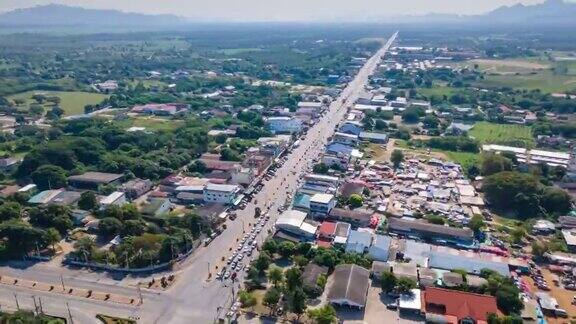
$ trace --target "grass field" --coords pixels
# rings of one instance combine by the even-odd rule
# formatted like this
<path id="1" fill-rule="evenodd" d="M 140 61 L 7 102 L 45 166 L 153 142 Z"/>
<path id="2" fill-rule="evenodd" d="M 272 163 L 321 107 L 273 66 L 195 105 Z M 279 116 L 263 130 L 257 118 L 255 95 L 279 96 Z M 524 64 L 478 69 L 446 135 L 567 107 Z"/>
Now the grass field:
<path id="1" fill-rule="evenodd" d="M 417 93 L 421 94 L 428 97 L 433 96 L 437 96 L 441 97 L 445 95 L 449 97 L 458 91 L 457 89 L 447 86 L 434 85 L 432 88 L 419 88 L 417 89 Z"/>
<path id="2" fill-rule="evenodd" d="M 28 91 L 19 94 L 8 96 L 8 100 L 22 99 L 26 101 L 23 105 L 18 106 L 19 109 L 26 110 L 28 109 L 30 103 L 36 103 L 31 97 L 36 94 L 42 94 L 49 97 L 54 96 L 59 97 L 61 100 L 60 106 L 65 112 L 65 116 L 75 115 L 84 113 L 84 106 L 90 104 L 98 104 L 108 97 L 107 95 L 95 93 L 83 92 L 69 92 L 47 91 Z M 50 109 L 51 106 L 47 103 L 44 104 L 46 110 Z"/>
<path id="3" fill-rule="evenodd" d="M 446 155 L 447 159 L 448 159 L 452 161 L 461 165 L 463 170 L 466 170 L 473 165 L 477 165 L 479 163 L 480 155 L 476 153 L 462 152 L 441 151 Z"/>
<path id="4" fill-rule="evenodd" d="M 475 138 L 483 144 L 490 143 L 497 144 L 520 145 L 527 147 L 533 147 L 535 143 L 531 132 L 531 128 L 527 126 L 503 124 L 497 124 L 486 122 L 480 122 L 475 124 L 473 128 L 468 132 L 469 136 Z"/>
<path id="5" fill-rule="evenodd" d="M 555 74 L 549 70 L 538 72 L 533 74 L 519 75 L 487 75 L 484 80 L 477 81 L 475 85 L 482 87 L 507 87 L 531 90 L 539 89 L 544 92 L 549 93 L 570 91 L 576 89 L 576 76 Z"/>
<path id="6" fill-rule="evenodd" d="M 167 131 L 175 129 L 184 125 L 184 121 L 180 120 L 176 120 L 166 119 L 158 117 L 135 117 L 116 122 L 122 127 L 128 128 L 133 127 L 144 127 L 150 131 Z"/>

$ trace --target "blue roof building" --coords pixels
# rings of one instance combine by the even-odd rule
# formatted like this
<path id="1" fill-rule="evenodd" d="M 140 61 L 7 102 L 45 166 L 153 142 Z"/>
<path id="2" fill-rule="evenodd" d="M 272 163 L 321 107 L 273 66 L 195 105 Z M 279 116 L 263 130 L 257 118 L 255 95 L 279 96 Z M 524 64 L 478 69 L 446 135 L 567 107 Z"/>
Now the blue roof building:
<path id="1" fill-rule="evenodd" d="M 354 147 L 341 143 L 334 142 L 330 143 L 326 146 L 326 151 L 327 153 L 338 154 L 350 155 Z"/>
<path id="2" fill-rule="evenodd" d="M 392 242 L 391 237 L 382 235 L 376 235 L 374 240 L 368 251 L 369 255 L 376 261 L 386 262 L 389 257 L 389 251 L 391 243 Z"/>
<path id="3" fill-rule="evenodd" d="M 363 232 L 352 230 L 349 235 L 345 248 L 346 252 L 353 252 L 361 254 L 365 252 L 370 247 L 372 239 L 372 235 L 367 232 Z"/>

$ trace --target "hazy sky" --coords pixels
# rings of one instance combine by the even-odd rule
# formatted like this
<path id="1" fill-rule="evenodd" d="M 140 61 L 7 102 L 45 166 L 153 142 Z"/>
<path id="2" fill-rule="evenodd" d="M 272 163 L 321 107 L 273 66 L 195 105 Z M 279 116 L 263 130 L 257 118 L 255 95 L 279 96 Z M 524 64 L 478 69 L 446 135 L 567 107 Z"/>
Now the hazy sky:
<path id="1" fill-rule="evenodd" d="M 243 20 L 273 21 L 280 20 L 288 21 L 293 20 L 337 20 L 343 18 L 358 20 L 364 18 L 382 17 L 400 14 L 405 15 L 417 15 L 429 13 L 473 14 L 482 13 L 503 5 L 512 5 L 517 3 L 530 4 L 544 2 L 542 0 L 399 0 L 232 0 L 0 0 L 0 12 L 20 8 L 53 3 L 81 6 L 88 8 L 117 9 L 125 11 L 156 14 L 167 13 L 193 18 Z"/>

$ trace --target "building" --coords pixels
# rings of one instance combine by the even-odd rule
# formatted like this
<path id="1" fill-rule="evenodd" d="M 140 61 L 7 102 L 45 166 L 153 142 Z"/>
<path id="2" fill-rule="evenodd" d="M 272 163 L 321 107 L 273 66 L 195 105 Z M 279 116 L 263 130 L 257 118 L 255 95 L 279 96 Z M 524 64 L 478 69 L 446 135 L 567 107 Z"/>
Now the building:
<path id="1" fill-rule="evenodd" d="M 371 258 L 375 260 L 384 262 L 388 261 L 389 255 L 390 246 L 392 242 L 391 237 L 382 235 L 376 235 L 373 240 L 371 245 L 368 250 L 368 253 Z"/>
<path id="2" fill-rule="evenodd" d="M 216 203 L 228 205 L 232 205 L 236 199 L 241 190 L 239 186 L 235 185 L 217 184 L 209 183 L 204 187 L 203 194 L 203 198 L 205 202 L 210 203 Z"/>
<path id="3" fill-rule="evenodd" d="M 351 226 L 349 223 L 337 222 L 336 225 L 335 234 L 333 242 L 336 244 L 346 244 L 348 238 L 351 231 Z"/>
<path id="4" fill-rule="evenodd" d="M 369 279 L 369 270 L 354 264 L 343 264 L 335 267 L 333 275 L 333 282 L 328 293 L 328 301 L 332 304 L 340 306 L 345 306 L 356 307 L 361 309 L 365 307 L 366 303 L 368 289 L 370 284 Z"/>
<path id="5" fill-rule="evenodd" d="M 127 198 L 131 199 L 135 199 L 143 195 L 152 189 L 152 182 L 147 179 L 145 180 L 137 178 L 124 183 L 121 187 L 120 190 L 124 192 Z"/>
<path id="6" fill-rule="evenodd" d="M 333 142 L 340 143 L 353 146 L 357 145 L 358 141 L 358 136 L 356 135 L 346 133 L 338 132 L 337 132 L 333 135 L 332 140 Z"/>
<path id="7" fill-rule="evenodd" d="M 316 294 L 322 293 L 323 287 L 318 285 L 318 279 L 322 276 L 327 276 L 328 272 L 328 268 L 324 266 L 320 266 L 312 262 L 311 262 L 306 265 L 302 274 L 303 287 L 306 291 L 310 291 Z"/>
<path id="8" fill-rule="evenodd" d="M 110 185 L 119 185 L 124 176 L 123 174 L 118 174 L 98 172 L 87 172 L 80 175 L 75 175 L 68 177 L 68 182 L 71 187 L 81 189 L 89 189 L 98 190 L 99 186 Z"/>
<path id="9" fill-rule="evenodd" d="M 165 214 L 169 212 L 171 208 L 171 203 L 169 199 L 165 198 L 151 198 L 148 203 L 143 206 L 141 210 L 141 213 L 146 216 L 156 217 Z"/>
<path id="10" fill-rule="evenodd" d="M 422 294 L 420 289 L 411 289 L 410 292 L 401 294 L 398 303 L 398 307 L 401 314 L 411 314 L 420 315 L 422 306 L 421 303 L 421 294 Z"/>
<path id="11" fill-rule="evenodd" d="M 73 206 L 80 200 L 81 194 L 80 192 L 72 191 L 62 191 L 49 201 L 49 204 L 54 204 L 66 206 Z"/>
<path id="12" fill-rule="evenodd" d="M 468 228 L 458 228 L 441 225 L 438 225 L 416 220 L 408 220 L 396 218 L 390 218 L 388 221 L 388 227 L 391 232 L 402 234 L 409 236 L 413 236 L 424 239 L 441 240 L 459 244 L 471 244 L 474 240 L 474 234 L 472 230 Z"/>
<path id="13" fill-rule="evenodd" d="M 320 239 L 330 240 L 330 241 L 334 239 L 336 232 L 337 223 L 333 222 L 326 221 L 322 223 L 318 229 L 317 233 L 317 237 Z"/>
<path id="14" fill-rule="evenodd" d="M 297 106 L 299 110 L 300 109 L 303 108 L 307 108 L 314 109 L 319 111 L 324 109 L 325 105 L 321 102 L 314 102 L 308 101 L 310 102 L 298 102 Z"/>
<path id="15" fill-rule="evenodd" d="M 347 169 L 350 162 L 350 157 L 349 155 L 341 154 L 324 154 L 322 157 L 322 163 L 330 167 L 338 166 L 337 167 L 344 170 Z"/>
<path id="16" fill-rule="evenodd" d="M 0 158 L 0 172 L 6 173 L 10 173 L 16 170 L 16 169 L 21 162 L 23 160 L 19 158 L 14 158 L 8 157 L 6 158 Z"/>
<path id="17" fill-rule="evenodd" d="M 482 323 L 487 323 L 489 313 L 499 314 L 495 297 L 488 295 L 484 295 L 432 287 L 428 287 L 422 294 L 423 304 L 423 310 L 426 314 L 426 321 L 433 323 L 467 324 Z"/>
<path id="18" fill-rule="evenodd" d="M 562 229 L 562 234 L 567 245 L 569 251 L 573 253 L 576 253 L 576 229 Z"/>
<path id="19" fill-rule="evenodd" d="M 346 244 L 346 249 L 345 247 L 346 252 L 352 252 L 360 254 L 366 253 L 371 245 L 372 241 L 372 235 L 367 232 L 363 232 L 352 230 L 349 235 Z"/>
<path id="20" fill-rule="evenodd" d="M 104 197 L 100 200 L 100 204 L 102 209 L 105 209 L 113 205 L 117 206 L 121 206 L 127 203 L 127 200 L 125 195 L 124 192 L 116 191 L 109 195 Z"/>
<path id="21" fill-rule="evenodd" d="M 534 234 L 545 235 L 552 234 L 556 231 L 556 227 L 555 224 L 548 220 L 542 219 L 538 219 L 533 226 L 532 231 Z"/>
<path id="22" fill-rule="evenodd" d="M 352 210 L 340 208 L 332 208 L 329 214 L 328 213 L 328 218 L 333 220 L 350 223 L 357 227 L 365 227 L 369 226 L 371 222 L 374 214 L 366 210 L 360 209 L 356 209 Z"/>
<path id="23" fill-rule="evenodd" d="M 266 119 L 266 123 L 271 132 L 275 133 L 285 133 L 292 134 L 301 132 L 303 129 L 303 125 L 302 120 L 296 118 L 290 117 L 270 117 Z"/>
<path id="24" fill-rule="evenodd" d="M 538 150 L 534 149 L 530 150 L 523 148 L 491 144 L 481 146 L 483 151 L 499 153 L 506 152 L 514 154 L 519 162 L 522 163 L 534 165 L 544 163 L 552 167 L 561 166 L 567 169 L 570 167 L 571 160 L 571 156 L 569 153 Z"/>
<path id="25" fill-rule="evenodd" d="M 59 194 L 64 191 L 63 189 L 60 189 L 56 190 L 48 190 L 42 191 L 33 196 L 27 201 L 29 204 L 38 205 L 48 204 L 53 199 Z"/>
<path id="26" fill-rule="evenodd" d="M 326 194 L 318 193 L 320 194 L 315 194 L 311 196 L 310 201 L 310 211 L 315 214 L 319 214 L 326 215 L 335 207 L 336 203 L 336 198 L 331 194 Z"/>
<path id="27" fill-rule="evenodd" d="M 254 180 L 256 178 L 255 169 L 254 169 L 247 167 L 243 167 L 232 171 L 231 178 L 231 182 L 235 184 L 245 185 L 247 186 L 251 184 Z"/>
<path id="28" fill-rule="evenodd" d="M 388 142 L 388 138 L 387 134 L 383 133 L 366 132 L 362 132 L 358 135 L 359 139 L 363 141 L 367 141 L 372 143 L 385 144 Z"/>
<path id="29" fill-rule="evenodd" d="M 361 122 L 353 121 L 345 121 L 337 130 L 341 133 L 349 134 L 357 136 L 363 131 L 363 127 Z"/>
<path id="30" fill-rule="evenodd" d="M 468 273 L 473 274 L 480 274 L 482 269 L 489 269 L 507 277 L 511 274 L 507 263 L 471 257 L 435 251 L 431 251 L 429 257 L 429 267 L 434 268 L 448 270 L 458 270 L 456 269 L 464 270 Z"/>
<path id="31" fill-rule="evenodd" d="M 177 103 L 171 103 L 167 104 L 152 104 L 140 105 L 134 106 L 131 110 L 131 112 L 136 113 L 142 114 L 163 115 L 161 116 L 175 115 L 175 114 L 187 111 L 189 108 L 189 104 Z"/>
<path id="32" fill-rule="evenodd" d="M 558 222 L 561 228 L 566 229 L 571 229 L 576 228 L 576 217 L 572 216 L 561 216 L 558 218 Z"/>
<path id="33" fill-rule="evenodd" d="M 276 229 L 290 233 L 308 239 L 313 239 L 316 233 L 317 227 L 312 224 L 305 222 L 307 214 L 304 212 L 296 210 L 287 210 L 281 214 L 275 224 Z"/>

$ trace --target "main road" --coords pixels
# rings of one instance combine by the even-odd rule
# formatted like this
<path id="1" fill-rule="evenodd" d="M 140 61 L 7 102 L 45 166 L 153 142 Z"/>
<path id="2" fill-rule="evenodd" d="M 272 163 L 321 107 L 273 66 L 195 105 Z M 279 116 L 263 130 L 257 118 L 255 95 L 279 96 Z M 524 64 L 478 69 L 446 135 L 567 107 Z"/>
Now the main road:
<path id="1" fill-rule="evenodd" d="M 233 299 L 230 284 L 226 285 L 218 280 L 207 282 L 208 262 L 212 267 L 220 260 L 221 256 L 228 257 L 229 247 L 236 248 L 236 239 L 242 236 L 242 225 L 236 226 L 229 225 L 227 230 L 206 248 L 199 251 L 190 260 L 191 264 L 180 273 L 177 285 L 165 293 L 171 300 L 168 307 L 157 313 L 152 319 L 152 323 L 210 323 L 215 319 L 221 307 L 225 307 Z M 343 118 L 347 111 L 347 107 L 353 104 L 364 89 L 370 75 L 374 72 L 382 57 L 390 47 L 398 34 L 394 33 L 382 48 L 368 60 L 355 77 L 341 93 L 339 97 L 331 103 L 325 115 L 310 129 L 300 145 L 290 153 L 286 162 L 276 171 L 276 175 L 269 181 L 265 182 L 263 189 L 253 198 L 261 208 L 266 203 L 270 208 L 271 219 L 268 223 L 273 223 L 277 216 L 277 208 L 285 204 L 288 193 L 294 192 L 297 188 L 300 177 L 307 171 L 312 164 L 313 159 L 319 157 L 323 150 L 328 138 L 332 136 L 335 127 Z M 244 211 L 238 213 L 238 219 L 234 221 L 246 225 L 254 221 L 254 204 L 249 204 Z M 260 236 L 267 235 L 266 230 L 262 230 Z"/>
<path id="2" fill-rule="evenodd" d="M 230 249 L 235 249 L 238 240 L 254 221 L 254 211 L 256 207 L 270 210 L 270 220 L 257 239 L 260 243 L 264 239 L 278 215 L 277 209 L 285 204 L 289 194 L 294 192 L 298 187 L 301 176 L 312 166 L 313 160 L 321 155 L 328 138 L 332 136 L 334 129 L 344 117 L 349 106 L 353 105 L 384 55 L 397 37 L 397 31 L 388 40 L 385 45 L 372 56 L 359 71 L 355 77 L 330 105 L 325 114 L 309 131 L 299 146 L 290 153 L 285 163 L 276 171 L 276 175 L 268 181 L 264 181 L 264 186 L 245 209 L 237 212 L 237 219 L 228 224 L 228 228 L 209 245 L 198 249 L 192 256 L 176 266 L 175 272 L 177 280 L 173 287 L 164 292 L 143 291 L 143 306 L 125 306 L 108 302 L 98 302 L 48 293 L 37 292 L 0 285 L 0 300 L 4 300 L 3 307 L 15 309 L 15 303 L 9 302 L 14 292 L 18 293 L 22 300 L 20 306 L 32 306 L 32 295 L 42 296 L 45 313 L 68 317 L 68 304 L 72 316 L 77 322 L 84 323 L 92 322 L 96 313 L 139 318 L 139 323 L 211 323 L 233 301 L 233 291 L 230 283 L 212 279 L 217 271 L 216 266 L 220 268 L 224 265 L 222 257 L 227 258 L 231 254 Z M 100 290 L 107 289 L 128 295 L 134 295 L 138 292 L 132 288 L 119 286 L 113 287 L 100 282 Z M 99 284 L 79 280 L 73 284 L 91 286 Z"/>

